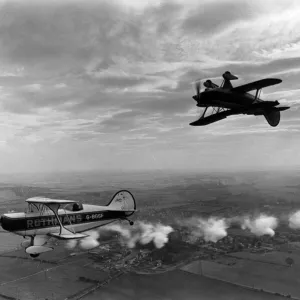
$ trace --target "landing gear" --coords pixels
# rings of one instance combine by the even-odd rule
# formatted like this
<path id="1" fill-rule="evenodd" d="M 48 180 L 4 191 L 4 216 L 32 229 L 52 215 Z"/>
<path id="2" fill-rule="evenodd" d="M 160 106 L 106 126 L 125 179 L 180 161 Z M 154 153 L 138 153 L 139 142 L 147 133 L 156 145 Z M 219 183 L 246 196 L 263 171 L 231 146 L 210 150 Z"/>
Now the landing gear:
<path id="1" fill-rule="evenodd" d="M 128 221 L 131 226 L 134 225 L 134 222 L 126 218 L 123 219 L 127 221 Z"/>
<path id="2" fill-rule="evenodd" d="M 30 254 L 31 257 L 35 258 L 39 256 L 41 254 Z"/>

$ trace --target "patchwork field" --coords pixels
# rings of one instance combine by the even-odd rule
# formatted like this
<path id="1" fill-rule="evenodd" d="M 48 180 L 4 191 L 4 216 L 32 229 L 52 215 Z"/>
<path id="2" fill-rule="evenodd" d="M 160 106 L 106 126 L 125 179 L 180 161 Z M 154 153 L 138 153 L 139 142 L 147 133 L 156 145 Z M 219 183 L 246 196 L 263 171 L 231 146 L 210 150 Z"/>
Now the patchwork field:
<path id="1" fill-rule="evenodd" d="M 29 258 L 24 249 L 16 250 L 23 238 L 0 231 L 0 299 L 77 299 L 81 294 L 84 299 L 200 299 L 228 299 L 285 299 L 273 293 L 278 293 L 300 298 L 299 287 L 300 257 L 296 242 L 293 247 L 281 246 L 282 251 L 272 252 L 264 255 L 251 253 L 245 251 L 219 255 L 212 260 L 209 254 L 196 245 L 184 241 L 178 242 L 176 231 L 172 236 L 166 246 L 161 249 L 150 250 L 150 258 L 141 259 L 141 263 L 131 266 L 129 261 L 134 259 L 140 251 L 132 251 L 124 245 L 112 246 L 110 242 L 105 241 L 94 253 L 67 250 L 63 243 L 55 241 L 55 250 L 35 259 Z M 119 189 L 129 189 L 135 196 L 139 212 L 134 215 L 133 220 L 160 222 L 172 225 L 175 220 L 193 216 L 239 216 L 247 212 L 269 211 L 279 213 L 300 207 L 300 202 L 285 202 L 281 193 L 277 193 L 279 186 L 268 184 L 265 191 L 261 180 L 258 185 L 255 177 L 236 178 L 224 175 L 204 176 L 180 174 L 172 177 L 157 176 L 162 180 L 155 180 L 144 174 L 143 176 L 124 177 L 120 176 L 99 179 L 93 177 L 90 181 L 85 178 L 79 177 L 68 181 L 68 177 L 58 180 L 41 179 L 31 186 L 16 184 L 3 184 L 0 188 L 0 214 L 11 210 L 18 211 L 24 210 L 26 197 L 40 196 L 79 200 L 86 203 L 105 205 Z M 201 255 L 208 258 L 201 261 L 201 276 L 178 269 L 174 271 L 174 266 L 192 260 Z M 251 237 L 251 232 L 232 227 L 228 232 L 232 236 L 242 236 Z M 300 188 L 296 185 L 288 190 L 300 195 Z M 286 264 L 286 257 L 292 258 L 294 264 L 290 267 Z M 159 263 L 165 264 L 160 268 Z M 107 244 L 112 247 L 106 249 Z M 297 231 L 292 232 L 297 236 Z M 169 269 L 173 271 L 164 272 Z"/>
<path id="2" fill-rule="evenodd" d="M 85 299 L 94 300 L 103 299 L 126 300 L 144 300 L 165 299 L 180 300 L 184 299 L 195 300 L 211 300 L 215 299 L 222 300 L 229 300 L 236 299 L 251 300 L 255 299 L 260 300 L 278 300 L 285 299 L 284 297 L 276 296 L 265 293 L 243 288 L 227 283 L 197 275 L 192 274 L 179 270 L 177 270 L 157 275 L 144 275 L 128 274 L 120 277 L 106 286 L 91 294 Z"/>

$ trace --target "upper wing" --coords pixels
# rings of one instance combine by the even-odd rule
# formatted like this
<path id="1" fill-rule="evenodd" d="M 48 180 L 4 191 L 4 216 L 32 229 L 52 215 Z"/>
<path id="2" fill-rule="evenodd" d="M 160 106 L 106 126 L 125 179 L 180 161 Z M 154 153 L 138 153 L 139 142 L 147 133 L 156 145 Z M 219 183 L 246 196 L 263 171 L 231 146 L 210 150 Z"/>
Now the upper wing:
<path id="1" fill-rule="evenodd" d="M 134 209 L 128 209 L 119 207 L 103 206 L 93 205 L 85 204 L 85 207 L 90 211 L 96 210 L 99 211 L 114 211 L 131 212 L 135 212 L 138 210 Z"/>
<path id="2" fill-rule="evenodd" d="M 282 82 L 282 80 L 281 79 L 271 78 L 267 78 L 265 79 L 264 79 L 256 81 L 243 85 L 233 88 L 232 87 L 232 91 L 237 92 L 245 93 L 250 91 L 264 88 L 270 86 L 278 84 Z"/>
<path id="3" fill-rule="evenodd" d="M 227 118 L 227 116 L 233 115 L 236 114 L 236 113 L 229 109 L 227 110 L 225 110 L 221 108 L 213 109 L 214 111 L 214 113 L 210 115 L 205 117 L 205 116 L 207 109 L 207 107 L 204 112 L 199 119 L 189 124 L 192 126 L 202 126 L 210 124 L 221 120 Z"/>
<path id="4" fill-rule="evenodd" d="M 78 201 L 70 200 L 58 199 L 54 199 L 42 197 L 33 197 L 28 199 L 25 201 L 29 203 L 33 203 L 48 204 L 59 204 L 61 205 L 66 204 L 75 203 Z"/>
<path id="5" fill-rule="evenodd" d="M 108 209 L 104 209 L 107 211 L 115 211 L 130 212 L 135 212 L 138 210 L 130 209 L 121 209 L 115 208 L 112 208 Z"/>

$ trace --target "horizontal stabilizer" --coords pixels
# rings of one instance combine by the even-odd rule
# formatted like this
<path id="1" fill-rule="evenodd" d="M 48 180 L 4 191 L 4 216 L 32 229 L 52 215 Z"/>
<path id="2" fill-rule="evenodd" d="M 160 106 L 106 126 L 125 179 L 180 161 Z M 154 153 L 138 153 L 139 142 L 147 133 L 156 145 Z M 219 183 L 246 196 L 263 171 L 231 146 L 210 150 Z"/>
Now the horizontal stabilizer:
<path id="1" fill-rule="evenodd" d="M 65 240 L 74 239 L 79 239 L 84 238 L 89 236 L 84 234 L 78 233 L 71 233 L 71 231 L 68 235 L 68 233 L 63 234 L 57 233 L 50 233 L 50 235 L 56 238 Z"/>
<path id="2" fill-rule="evenodd" d="M 276 110 L 279 111 L 284 111 L 288 109 L 290 109 L 290 107 L 286 107 L 288 106 L 284 107 L 276 107 Z"/>

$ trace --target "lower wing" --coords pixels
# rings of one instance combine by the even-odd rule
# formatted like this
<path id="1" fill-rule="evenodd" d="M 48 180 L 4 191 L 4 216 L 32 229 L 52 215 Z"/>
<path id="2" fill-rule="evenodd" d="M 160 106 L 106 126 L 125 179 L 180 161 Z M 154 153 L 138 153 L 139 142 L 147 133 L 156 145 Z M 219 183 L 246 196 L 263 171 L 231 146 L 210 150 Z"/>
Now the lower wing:
<path id="1" fill-rule="evenodd" d="M 195 121 L 189 124 L 192 126 L 204 126 L 212 123 L 217 122 L 221 120 L 226 118 L 231 115 L 237 114 L 239 113 L 232 111 L 234 110 L 228 109 L 226 110 L 222 108 L 213 108 L 213 113 L 207 116 L 206 117 L 208 107 L 206 107 L 205 110 L 198 120 Z"/>
<path id="2" fill-rule="evenodd" d="M 66 232 L 68 233 L 50 233 L 49 235 L 58 239 L 68 240 L 71 239 L 79 239 L 84 238 L 89 236 L 84 234 L 78 233 Z"/>

